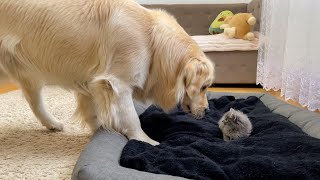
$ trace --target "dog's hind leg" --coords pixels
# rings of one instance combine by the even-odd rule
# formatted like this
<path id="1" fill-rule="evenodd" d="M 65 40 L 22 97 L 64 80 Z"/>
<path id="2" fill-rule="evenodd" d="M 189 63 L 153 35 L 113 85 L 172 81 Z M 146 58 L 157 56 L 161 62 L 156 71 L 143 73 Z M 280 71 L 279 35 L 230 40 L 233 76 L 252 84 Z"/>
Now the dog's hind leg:
<path id="1" fill-rule="evenodd" d="M 90 84 L 91 91 L 94 101 L 96 112 L 98 118 L 101 122 L 103 127 L 107 129 L 112 129 L 124 135 L 129 139 L 134 139 L 146 142 L 153 145 L 158 145 L 159 143 L 153 140 L 142 130 L 139 118 L 136 112 L 133 101 L 132 96 L 132 90 L 126 84 L 114 77 L 110 77 L 106 78 L 101 78 L 97 79 Z"/>
<path id="2" fill-rule="evenodd" d="M 40 93 L 41 89 L 41 82 L 37 81 L 32 81 L 32 75 L 28 74 L 26 70 L 28 60 L 25 59 L 22 52 L 21 47 L 19 39 L 16 36 L 7 36 L 0 39 L 0 65 L 9 77 L 15 81 L 20 84 L 22 90 L 25 97 L 28 102 L 30 107 L 35 115 L 40 121 L 44 126 L 51 130 L 63 130 L 63 125 L 57 121 L 56 121 L 54 117 L 47 112 L 44 108 Z"/>
<path id="3" fill-rule="evenodd" d="M 94 132 L 101 126 L 101 122 L 97 118 L 95 111 L 95 106 L 92 98 L 90 95 L 86 95 L 76 92 L 77 106 L 73 117 L 80 120 L 82 124 L 83 123 L 86 123 L 92 131 L 93 132 Z"/>
<path id="4" fill-rule="evenodd" d="M 22 89 L 24 95 L 30 107 L 35 115 L 46 128 L 50 130 L 54 130 L 59 131 L 63 130 L 63 127 L 62 123 L 58 122 L 54 117 L 45 110 L 41 96 L 41 87 L 37 83 L 33 83 L 27 80 L 21 80 L 20 78 L 19 82 Z"/>

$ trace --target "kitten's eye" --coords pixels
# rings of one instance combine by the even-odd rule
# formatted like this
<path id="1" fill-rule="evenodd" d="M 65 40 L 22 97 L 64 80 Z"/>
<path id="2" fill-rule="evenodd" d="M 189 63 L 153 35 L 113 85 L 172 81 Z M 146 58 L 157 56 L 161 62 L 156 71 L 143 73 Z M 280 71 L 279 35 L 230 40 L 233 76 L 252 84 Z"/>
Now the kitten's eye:
<path id="1" fill-rule="evenodd" d="M 236 117 L 235 116 L 234 121 L 238 126 L 241 122 L 241 120 Z"/>

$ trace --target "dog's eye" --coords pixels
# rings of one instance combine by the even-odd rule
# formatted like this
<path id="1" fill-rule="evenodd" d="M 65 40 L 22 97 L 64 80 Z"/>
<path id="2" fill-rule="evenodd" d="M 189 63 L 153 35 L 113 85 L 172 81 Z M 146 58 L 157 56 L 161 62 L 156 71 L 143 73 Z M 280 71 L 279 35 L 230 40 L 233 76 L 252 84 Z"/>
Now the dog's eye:
<path id="1" fill-rule="evenodd" d="M 201 89 L 201 91 L 203 91 L 207 89 L 207 86 L 203 86 Z"/>

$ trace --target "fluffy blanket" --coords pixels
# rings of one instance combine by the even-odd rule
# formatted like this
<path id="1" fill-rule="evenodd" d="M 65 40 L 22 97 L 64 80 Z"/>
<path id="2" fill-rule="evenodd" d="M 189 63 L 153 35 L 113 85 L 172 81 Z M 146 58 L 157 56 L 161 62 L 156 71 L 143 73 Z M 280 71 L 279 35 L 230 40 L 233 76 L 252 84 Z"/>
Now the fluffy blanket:
<path id="1" fill-rule="evenodd" d="M 218 99 L 209 100 L 210 110 L 203 120 L 197 120 L 177 109 L 170 114 L 166 114 L 161 110 L 152 106 L 143 113 L 140 117 L 143 128 L 150 137 L 162 143 L 157 146 L 152 146 L 148 144 L 134 140 L 129 141 L 123 150 L 120 160 L 120 164 L 125 167 L 153 173 L 174 175 L 192 179 L 306 179 L 320 179 L 320 140 L 309 136 L 283 116 L 272 113 L 257 97 L 250 97 L 246 99 L 236 99 L 231 96 L 225 96 Z M 218 127 L 217 122 L 222 115 L 231 108 L 240 110 L 248 115 L 253 125 L 253 131 L 250 137 L 236 140 L 229 142 L 224 142 L 222 138 L 222 134 Z"/>

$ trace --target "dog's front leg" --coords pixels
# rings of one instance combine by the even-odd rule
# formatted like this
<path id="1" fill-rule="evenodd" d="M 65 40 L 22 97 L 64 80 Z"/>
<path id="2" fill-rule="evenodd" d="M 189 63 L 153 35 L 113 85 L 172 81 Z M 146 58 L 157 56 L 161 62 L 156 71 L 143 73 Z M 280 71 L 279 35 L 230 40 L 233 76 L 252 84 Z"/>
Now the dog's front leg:
<path id="1" fill-rule="evenodd" d="M 135 109 L 132 97 L 132 90 L 129 86 L 118 79 L 112 76 L 110 77 L 106 77 L 96 78 L 90 85 L 91 92 L 93 97 L 97 116 L 103 127 L 107 129 L 112 129 L 124 135 L 129 139 L 133 139 L 146 142 L 152 145 L 158 145 L 159 143 L 153 140 L 142 130 L 139 118 Z"/>
<path id="2" fill-rule="evenodd" d="M 120 96 L 118 103 L 118 107 L 116 107 L 118 113 L 118 117 L 120 122 L 119 126 L 121 127 L 122 131 L 122 133 L 126 135 L 130 140 L 133 139 L 146 142 L 152 145 L 158 145 L 159 143 L 153 140 L 142 130 L 139 118 L 135 109 L 131 93 L 127 93 Z"/>

